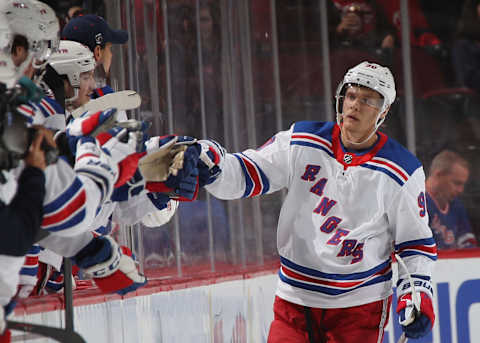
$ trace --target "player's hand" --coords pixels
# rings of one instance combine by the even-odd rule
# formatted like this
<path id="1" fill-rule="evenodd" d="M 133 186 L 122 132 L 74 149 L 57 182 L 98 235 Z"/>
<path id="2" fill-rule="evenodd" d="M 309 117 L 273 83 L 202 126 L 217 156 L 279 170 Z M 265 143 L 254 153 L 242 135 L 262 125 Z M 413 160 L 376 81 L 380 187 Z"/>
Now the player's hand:
<path id="1" fill-rule="evenodd" d="M 53 147 L 56 147 L 56 144 L 53 138 L 53 132 L 45 128 L 39 126 L 35 126 L 35 136 L 29 148 L 26 156 L 24 160 L 26 165 L 38 168 L 44 171 L 47 166 L 47 162 L 45 157 L 45 153 L 42 148 L 42 142 L 45 140 L 47 144 Z"/>
<path id="2" fill-rule="evenodd" d="M 397 307 L 397 311 L 399 318 L 399 322 L 407 338 L 417 339 L 424 336 L 430 332 L 434 324 L 435 316 L 431 299 L 425 292 L 419 292 L 418 295 L 420 299 L 419 311 L 414 305 L 411 293 L 406 293 L 399 297 Z"/>
<path id="3" fill-rule="evenodd" d="M 155 137 L 147 142 L 147 154 L 139 163 L 139 167 L 147 182 L 146 187 L 148 191 L 158 193 L 166 193 L 170 198 L 182 201 L 190 201 L 196 198 L 198 191 L 198 171 L 197 166 L 201 149 L 195 138 L 184 136 L 168 136 L 166 137 Z"/>
<path id="4" fill-rule="evenodd" d="M 221 172 L 226 152 L 224 148 L 220 144 L 213 140 L 200 140 L 199 143 L 202 149 L 200 156 L 200 160 L 198 164 L 199 174 L 199 183 L 200 187 L 207 185 L 215 181 Z"/>
<path id="5" fill-rule="evenodd" d="M 128 247 L 120 246 L 109 236 L 103 236 L 95 238 L 84 248 L 71 259 L 84 271 L 86 276 L 91 276 L 99 288 L 105 293 L 116 293 L 122 295 L 134 291 L 147 283 L 146 277 L 139 273 L 136 262 L 132 253 Z"/>
<path id="6" fill-rule="evenodd" d="M 144 190 L 145 186 L 145 181 L 142 175 L 138 169 L 137 169 L 131 179 L 129 179 L 126 183 L 121 186 L 117 187 L 113 192 L 110 199 L 116 202 L 127 201 L 133 197 L 138 195 Z"/>
<path id="7" fill-rule="evenodd" d="M 123 185 L 134 176 L 137 169 L 139 160 L 143 154 L 137 152 L 139 149 L 138 145 L 143 144 L 137 135 L 141 135 L 141 132 L 130 132 L 124 128 L 115 127 L 98 135 L 97 138 L 102 148 L 110 157 L 113 163 L 117 163 L 118 165 L 119 174 L 115 184 L 115 188 Z"/>
<path id="8" fill-rule="evenodd" d="M 362 25 L 362 21 L 359 15 L 355 13 L 351 12 L 350 12 L 342 16 L 342 17 L 341 21 L 337 28 L 337 32 L 341 33 L 344 32 L 348 32 L 350 35 L 358 33 L 360 30 Z"/>
<path id="9" fill-rule="evenodd" d="M 106 131 L 112 127 L 116 119 L 117 109 L 109 109 L 107 110 L 94 113 L 86 112 L 81 116 L 75 119 L 67 125 L 66 133 L 71 151 L 75 156 L 76 152 L 77 142 L 80 138 L 87 136 L 91 136 L 95 137 L 98 133 Z"/>

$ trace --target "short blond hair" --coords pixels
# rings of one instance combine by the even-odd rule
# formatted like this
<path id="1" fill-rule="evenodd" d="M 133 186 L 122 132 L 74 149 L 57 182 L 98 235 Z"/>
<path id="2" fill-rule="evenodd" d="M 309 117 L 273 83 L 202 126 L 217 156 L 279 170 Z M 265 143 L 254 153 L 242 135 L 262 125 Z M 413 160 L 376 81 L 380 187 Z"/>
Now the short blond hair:
<path id="1" fill-rule="evenodd" d="M 452 170 L 453 165 L 458 164 L 470 171 L 470 165 L 468 161 L 455 152 L 450 150 L 443 150 L 434 157 L 430 166 L 429 175 L 432 175 L 436 171 L 444 172 L 448 173 Z"/>

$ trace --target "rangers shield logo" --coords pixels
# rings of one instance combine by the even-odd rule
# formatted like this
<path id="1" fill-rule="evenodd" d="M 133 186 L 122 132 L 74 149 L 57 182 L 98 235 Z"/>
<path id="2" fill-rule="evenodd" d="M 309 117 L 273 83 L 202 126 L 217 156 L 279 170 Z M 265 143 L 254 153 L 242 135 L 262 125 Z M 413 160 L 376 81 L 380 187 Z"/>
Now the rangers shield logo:
<path id="1" fill-rule="evenodd" d="M 343 158 L 343 159 L 346 164 L 350 164 L 352 162 L 353 158 L 354 157 L 350 154 L 345 154 Z"/>

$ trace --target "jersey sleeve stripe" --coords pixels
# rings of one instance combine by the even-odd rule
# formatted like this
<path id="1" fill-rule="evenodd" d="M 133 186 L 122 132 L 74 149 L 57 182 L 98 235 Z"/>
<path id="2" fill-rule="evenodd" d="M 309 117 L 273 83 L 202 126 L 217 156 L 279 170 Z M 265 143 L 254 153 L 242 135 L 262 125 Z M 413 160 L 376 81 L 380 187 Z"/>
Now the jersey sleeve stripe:
<path id="1" fill-rule="evenodd" d="M 396 251 L 401 257 L 413 256 L 416 255 L 421 255 L 429 258 L 433 260 L 437 260 L 437 248 L 434 240 L 433 238 L 417 240 L 409 241 L 394 246 Z"/>
<path id="2" fill-rule="evenodd" d="M 42 107 L 44 111 L 50 116 L 55 115 L 56 113 L 56 112 L 52 106 L 44 98 L 40 101 L 39 106 L 41 109 Z"/>
<path id="3" fill-rule="evenodd" d="M 397 244 L 395 244 L 395 250 L 398 251 L 402 250 L 405 247 L 423 245 L 432 246 L 436 245 L 435 241 L 433 237 L 429 237 L 431 238 L 419 239 L 415 240 L 407 241 Z"/>
<path id="4" fill-rule="evenodd" d="M 68 217 L 72 219 L 59 223 L 56 225 L 44 228 L 45 229 L 52 232 L 60 231 L 65 229 L 69 229 L 77 225 L 83 221 L 86 215 L 86 210 L 84 207 L 83 209 L 72 217 Z"/>
<path id="5" fill-rule="evenodd" d="M 255 196 L 266 193 L 269 189 L 269 184 L 268 179 L 261 169 L 256 163 L 246 156 L 242 154 L 233 154 L 239 161 L 245 176 L 246 184 L 246 188 L 244 193 L 242 197 L 246 198 Z"/>
<path id="6" fill-rule="evenodd" d="M 31 106 L 27 105 L 21 105 L 17 107 L 17 110 L 22 114 L 28 117 L 33 117 L 34 115 L 34 110 Z"/>
<path id="7" fill-rule="evenodd" d="M 86 192 L 82 189 L 79 194 L 78 194 L 68 203 L 59 211 L 50 214 L 44 215 L 42 223 L 42 227 L 47 227 L 53 224 L 63 221 L 76 213 L 81 210 L 84 209 L 86 201 Z"/>
<path id="8" fill-rule="evenodd" d="M 61 195 L 57 197 L 51 202 L 45 205 L 44 206 L 44 215 L 47 214 L 53 213 L 60 209 L 72 199 L 78 193 L 83 189 L 83 183 L 76 176 L 74 180 L 70 186 L 63 191 Z"/>

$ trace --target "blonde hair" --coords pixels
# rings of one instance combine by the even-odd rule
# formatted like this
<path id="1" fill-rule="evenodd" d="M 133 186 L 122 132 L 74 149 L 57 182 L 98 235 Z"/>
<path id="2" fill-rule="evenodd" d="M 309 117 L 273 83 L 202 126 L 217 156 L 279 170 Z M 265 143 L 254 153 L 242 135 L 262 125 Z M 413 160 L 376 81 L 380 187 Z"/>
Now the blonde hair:
<path id="1" fill-rule="evenodd" d="M 430 166 L 429 175 L 432 175 L 436 171 L 444 172 L 449 173 L 454 165 L 457 164 L 469 170 L 470 170 L 470 165 L 467 160 L 462 157 L 457 153 L 453 151 L 449 150 L 444 150 L 437 154 L 434 158 Z"/>

